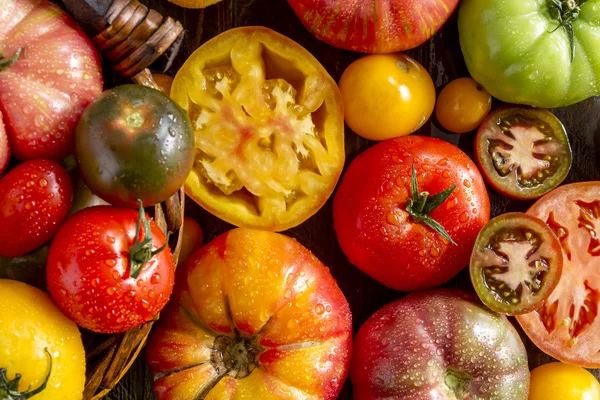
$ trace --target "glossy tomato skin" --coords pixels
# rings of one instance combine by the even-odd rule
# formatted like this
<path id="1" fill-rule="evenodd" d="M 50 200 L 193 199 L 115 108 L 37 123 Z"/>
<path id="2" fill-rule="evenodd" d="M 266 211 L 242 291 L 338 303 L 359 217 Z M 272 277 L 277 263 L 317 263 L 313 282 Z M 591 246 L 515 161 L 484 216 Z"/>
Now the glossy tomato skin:
<path id="1" fill-rule="evenodd" d="M 505 317 L 490 311 L 477 301 L 473 295 L 462 291 L 442 289 L 411 294 L 384 307 L 371 316 L 360 329 L 355 339 L 351 373 L 355 400 L 382 400 L 391 399 L 414 400 L 464 399 L 509 400 L 527 400 L 529 389 L 529 373 L 526 350 L 516 330 Z"/>
<path id="2" fill-rule="evenodd" d="M 0 279 L 1 304 L 0 311 L 0 368 L 6 368 L 9 381 L 13 379 L 18 372 L 22 377 L 17 388 L 20 393 L 40 387 L 48 373 L 49 359 L 44 349 L 48 350 L 52 359 L 52 368 L 46 388 L 32 398 L 36 400 L 81 400 L 83 396 L 86 368 L 85 353 L 80 333 L 75 323 L 67 318 L 53 302 L 49 295 L 41 290 L 14 280 Z"/>
<path id="3" fill-rule="evenodd" d="M 287 0 L 307 29 L 319 39 L 338 48 L 367 53 L 388 53 L 412 49 L 426 42 L 440 29 L 457 7 L 458 0 L 357 0 Z"/>
<path id="4" fill-rule="evenodd" d="M 189 115 L 195 130 L 196 152 L 194 167 L 185 184 L 186 194 L 209 212 L 236 226 L 273 231 L 281 231 L 297 226 L 316 213 L 332 194 L 344 167 L 344 111 L 339 89 L 327 71 L 312 54 L 291 39 L 265 27 L 239 27 L 222 33 L 200 46 L 186 61 L 175 77 L 170 95 Z"/>
<path id="5" fill-rule="evenodd" d="M 50 293 L 63 312 L 82 327 L 100 333 L 110 333 L 121 332 L 134 328 L 154 318 L 166 304 L 173 288 L 174 280 L 174 267 L 171 251 L 167 248 L 150 259 L 142 268 L 140 275 L 136 278 L 130 277 L 131 267 L 128 250 L 136 243 L 136 225 L 138 218 L 138 211 L 107 206 L 95 206 L 80 211 L 73 215 L 61 228 L 51 245 L 47 266 L 47 280 Z M 152 250 L 160 249 L 165 243 L 165 236 L 157 225 L 151 220 Z"/>
<path id="6" fill-rule="evenodd" d="M 600 255 L 598 248 L 600 209 L 600 181 L 563 185 L 549 193 L 536 202 L 527 212 L 543 220 L 554 232 L 560 241 L 563 253 L 563 270 L 558 285 L 541 307 L 530 313 L 517 316 L 517 320 L 527 335 L 540 350 L 563 362 L 588 368 L 600 368 L 600 325 L 599 310 L 597 306 L 600 295 L 600 278 L 597 273 L 600 266 Z"/>
<path id="7" fill-rule="evenodd" d="M 435 105 L 435 86 L 427 70 L 415 60 L 403 54 L 380 54 L 365 56 L 355 61 L 345 70 L 340 79 L 339 85 L 344 104 L 345 120 L 349 127 L 360 136 L 372 140 L 383 140 L 410 134 L 422 127 L 429 120 Z"/>
<path id="8" fill-rule="evenodd" d="M 240 228 L 223 234 L 192 255 L 184 267 L 187 273 L 186 279 L 178 281 L 172 300 L 163 313 L 149 340 L 146 356 L 149 367 L 155 378 L 154 390 L 159 400 L 194 400 L 200 393 L 208 398 L 230 399 L 234 398 L 272 400 L 286 398 L 299 400 L 309 398 L 328 400 L 336 399 L 346 378 L 351 356 L 352 338 L 351 315 L 347 301 L 325 266 L 305 248 L 294 240 L 276 233 Z M 234 354 L 240 354 L 238 364 L 229 364 L 229 350 L 242 343 Z M 205 384 L 216 378 L 215 387 Z"/>
<path id="9" fill-rule="evenodd" d="M 600 93 L 600 66 L 597 62 L 597 50 L 600 43 L 596 32 L 600 23 L 598 19 L 598 8 L 600 0 L 590 0 L 573 2 L 581 8 L 573 23 L 573 34 L 576 39 L 574 54 L 571 50 L 569 36 L 565 28 L 556 29 L 559 24 L 556 9 L 552 10 L 553 1 L 538 0 L 532 1 L 510 0 L 463 0 L 458 15 L 459 34 L 462 51 L 471 76 L 488 90 L 492 96 L 506 103 L 525 104 L 542 108 L 556 108 L 573 104 Z M 554 2 L 563 5 L 566 11 L 569 2 Z"/>
<path id="10" fill-rule="evenodd" d="M 461 134 L 469 132 L 478 128 L 489 113 L 492 105 L 492 97 L 483 87 L 471 78 L 458 78 L 444 87 L 437 100 L 436 107 L 436 118 L 443 128 L 453 133 Z"/>
<path id="11" fill-rule="evenodd" d="M 359 155 L 349 167 L 335 196 L 333 210 L 335 231 L 342 249 L 351 263 L 382 283 L 397 290 L 410 291 L 438 286 L 452 278 L 464 267 L 468 265 L 472 248 L 478 233 L 490 217 L 490 204 L 483 180 L 473 162 L 461 151 L 449 143 L 429 137 L 408 136 L 382 142 Z M 449 198 L 429 215 L 443 226 L 457 245 L 453 245 L 424 225 L 415 223 L 406 211 L 406 201 L 411 192 L 411 165 L 416 169 L 419 191 L 436 194 L 456 184 L 456 188 Z"/>
<path id="12" fill-rule="evenodd" d="M 72 185 L 69 175 L 58 163 L 48 160 L 31 160 L 17 166 L 0 179 L 0 238 L 0 256 L 9 257 L 21 256 L 41 246 L 53 237 L 68 214 L 72 201 Z"/>
<path id="13" fill-rule="evenodd" d="M 194 159 L 194 137 L 188 117 L 179 106 L 164 94 L 154 89 L 138 85 L 124 85 L 107 91 L 86 109 L 78 126 L 76 140 L 76 158 L 83 179 L 94 193 L 113 205 L 132 208 L 138 206 L 137 200 L 141 199 L 146 207 L 167 200 L 182 186 L 192 167 Z"/>
<path id="14" fill-rule="evenodd" d="M 12 57 L 20 47 L 27 51 L 12 65 L 0 72 L 0 110 L 4 115 L 13 154 L 17 158 L 23 160 L 38 158 L 47 158 L 60 161 L 72 152 L 76 126 L 82 113 L 89 103 L 101 93 L 103 86 L 102 71 L 99 57 L 90 41 L 68 14 L 46 0 L 3 0 L 0 18 L 0 53 L 6 59 Z"/>
<path id="15" fill-rule="evenodd" d="M 0 176 L 4 172 L 10 160 L 10 146 L 9 144 L 5 126 L 4 126 L 2 114 L 0 112 Z"/>
<path id="16" fill-rule="evenodd" d="M 531 390 L 529 400 L 551 400 L 555 399 L 566 400 L 600 400 L 600 385 L 594 375 L 590 372 L 580 367 L 562 363 L 555 362 L 542 365 L 533 370 L 531 376 Z"/>

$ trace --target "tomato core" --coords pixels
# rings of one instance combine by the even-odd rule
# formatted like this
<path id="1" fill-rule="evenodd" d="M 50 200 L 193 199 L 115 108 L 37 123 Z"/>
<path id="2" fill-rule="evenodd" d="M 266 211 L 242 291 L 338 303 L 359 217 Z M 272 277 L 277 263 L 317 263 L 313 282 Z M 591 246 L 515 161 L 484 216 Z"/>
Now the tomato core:
<path id="1" fill-rule="evenodd" d="M 466 373 L 449 367 L 442 373 L 442 386 L 446 391 L 448 396 L 457 399 L 465 399 L 468 395 L 472 393 L 472 377 Z"/>

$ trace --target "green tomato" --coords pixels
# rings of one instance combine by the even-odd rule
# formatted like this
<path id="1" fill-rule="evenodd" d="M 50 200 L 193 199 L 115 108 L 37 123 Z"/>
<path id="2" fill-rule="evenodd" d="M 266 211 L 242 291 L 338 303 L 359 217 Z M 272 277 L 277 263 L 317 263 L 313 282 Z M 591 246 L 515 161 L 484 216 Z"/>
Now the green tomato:
<path id="1" fill-rule="evenodd" d="M 114 205 L 124 207 L 138 207 L 138 199 L 142 200 L 145 207 L 164 201 L 174 194 L 183 184 L 191 170 L 194 160 L 194 134 L 187 114 L 167 96 L 156 90 L 139 85 L 123 85 L 107 91 L 95 100 L 84 112 L 77 128 L 75 152 L 77 163 L 83 180 L 95 195 Z"/>
<path id="2" fill-rule="evenodd" d="M 495 97 L 505 102 L 523 104 L 546 108 L 567 106 L 600 94 L 600 0 L 463 0 L 458 16 L 460 43 L 469 70 L 473 78 L 482 85 Z"/>

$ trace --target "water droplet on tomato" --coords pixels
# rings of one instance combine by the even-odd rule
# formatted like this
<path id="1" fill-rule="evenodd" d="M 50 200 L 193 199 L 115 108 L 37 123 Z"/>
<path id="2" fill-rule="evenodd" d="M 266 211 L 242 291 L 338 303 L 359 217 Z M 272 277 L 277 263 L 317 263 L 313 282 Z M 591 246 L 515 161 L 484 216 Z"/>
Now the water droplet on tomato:
<path id="1" fill-rule="evenodd" d="M 462 223 L 467 222 L 468 218 L 469 217 L 468 212 L 464 211 L 459 217 L 459 221 Z"/>
<path id="2" fill-rule="evenodd" d="M 153 284 L 158 284 L 160 281 L 160 274 L 156 273 L 154 273 L 151 277 L 150 282 Z"/>
<path id="3" fill-rule="evenodd" d="M 110 296 L 111 295 L 115 294 L 116 290 L 114 289 L 116 288 L 110 287 L 108 289 L 107 287 L 107 292 Z"/>
<path id="4" fill-rule="evenodd" d="M 471 182 L 468 180 L 466 178 L 463 182 L 463 184 L 466 188 L 470 188 L 471 186 Z"/>
<path id="5" fill-rule="evenodd" d="M 321 315 L 324 313 L 325 309 L 323 305 L 321 304 L 317 304 L 315 308 L 315 310 L 316 314 Z"/>

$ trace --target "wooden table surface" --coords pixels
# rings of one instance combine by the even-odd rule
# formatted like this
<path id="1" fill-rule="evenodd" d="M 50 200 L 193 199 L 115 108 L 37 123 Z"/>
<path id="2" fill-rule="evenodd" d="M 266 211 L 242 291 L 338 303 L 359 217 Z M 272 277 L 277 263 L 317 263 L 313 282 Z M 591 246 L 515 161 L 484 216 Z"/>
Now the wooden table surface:
<path id="1" fill-rule="evenodd" d="M 346 66 L 361 55 L 355 53 L 339 50 L 318 41 L 301 24 L 285 0 L 226 0 L 205 10 L 189 10 L 180 8 L 164 0 L 142 0 L 165 15 L 169 15 L 181 21 L 187 31 L 181 53 L 169 73 L 173 75 L 191 53 L 200 45 L 217 34 L 233 27 L 255 25 L 267 26 L 297 41 L 311 52 L 326 68 L 337 82 Z M 370 278 L 349 263 L 339 247 L 333 228 L 331 199 L 317 214 L 300 226 L 286 232 L 308 248 L 326 265 L 330 267 L 333 275 L 350 303 L 355 332 L 368 317 L 385 304 L 401 297 L 403 293 L 389 289 Z M 566 182 L 600 180 L 600 159 L 597 155 L 600 148 L 600 97 L 555 112 L 565 125 L 569 133 L 574 154 L 574 164 Z M 423 46 L 408 52 L 428 69 L 438 90 L 451 80 L 468 74 L 459 47 L 455 15 L 436 36 Z M 111 400 L 143 400 L 155 398 L 151 388 L 151 378 L 147 372 L 143 358 L 141 356 L 119 385 L 105 398 Z M 200 221 L 207 241 L 230 229 L 231 225 L 219 220 L 201 209 L 190 200 L 186 208 L 187 214 Z M 449 135 L 439 131 L 434 122 L 430 122 L 418 133 L 438 137 L 456 144 L 468 154 L 472 154 L 473 134 Z M 531 203 L 507 199 L 490 190 L 493 216 L 509 211 L 525 211 Z M 347 164 L 373 143 L 360 138 L 347 128 L 346 133 Z M 529 352 L 530 366 L 534 367 L 551 360 L 522 335 Z M 466 268 L 445 286 L 472 289 Z M 352 400 L 351 385 L 348 381 L 338 399 Z"/>

